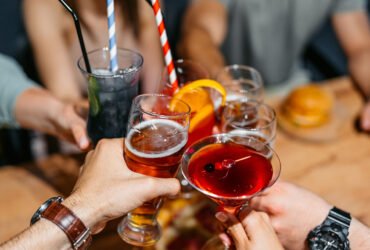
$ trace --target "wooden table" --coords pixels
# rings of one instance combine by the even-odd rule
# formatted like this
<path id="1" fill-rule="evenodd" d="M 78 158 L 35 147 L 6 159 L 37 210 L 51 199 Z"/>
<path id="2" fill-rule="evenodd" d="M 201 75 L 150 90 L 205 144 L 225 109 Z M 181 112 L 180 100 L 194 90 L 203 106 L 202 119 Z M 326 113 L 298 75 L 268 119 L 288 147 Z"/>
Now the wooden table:
<path id="1" fill-rule="evenodd" d="M 354 89 L 348 78 L 340 78 L 325 83 L 345 106 L 348 112 L 348 118 L 343 121 L 343 132 L 340 137 L 330 142 L 322 143 L 307 142 L 293 137 L 279 130 L 275 147 L 282 163 L 282 173 L 281 178 L 301 185 L 317 193 L 332 203 L 350 212 L 366 224 L 370 226 L 370 139 L 369 134 L 357 132 L 354 125 L 354 119 L 359 113 L 362 104 L 360 97 Z M 24 167 L 9 167 L 0 169 L 0 241 L 6 240 L 12 235 L 22 230 L 28 226 L 29 220 L 35 209 L 47 198 L 59 192 L 66 195 L 71 191 L 83 159 L 81 156 L 74 157 L 58 155 L 54 155 L 44 160 Z M 109 230 L 98 237 L 94 237 L 94 243 L 91 249 L 118 249 L 122 248 L 122 243 L 115 233 L 114 226 Z M 277 102 L 269 100 L 273 103 Z"/>

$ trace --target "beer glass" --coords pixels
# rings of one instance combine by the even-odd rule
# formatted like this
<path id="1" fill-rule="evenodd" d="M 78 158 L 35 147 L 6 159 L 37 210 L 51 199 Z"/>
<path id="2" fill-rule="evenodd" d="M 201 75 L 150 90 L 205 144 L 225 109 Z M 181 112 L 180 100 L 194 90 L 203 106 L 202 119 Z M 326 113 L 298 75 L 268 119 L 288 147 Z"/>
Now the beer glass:
<path id="1" fill-rule="evenodd" d="M 128 167 L 133 171 L 154 177 L 169 178 L 176 176 L 181 158 L 188 138 L 188 131 L 190 115 L 190 108 L 186 103 L 166 95 L 154 94 L 144 94 L 136 97 L 133 101 L 128 121 L 127 134 L 124 144 L 124 157 Z M 118 232 L 123 240 L 133 245 L 140 246 L 149 246 L 154 244 L 160 238 L 161 232 L 156 217 L 159 208 L 162 202 L 162 198 L 156 198 L 131 211 L 122 221 L 118 226 Z"/>

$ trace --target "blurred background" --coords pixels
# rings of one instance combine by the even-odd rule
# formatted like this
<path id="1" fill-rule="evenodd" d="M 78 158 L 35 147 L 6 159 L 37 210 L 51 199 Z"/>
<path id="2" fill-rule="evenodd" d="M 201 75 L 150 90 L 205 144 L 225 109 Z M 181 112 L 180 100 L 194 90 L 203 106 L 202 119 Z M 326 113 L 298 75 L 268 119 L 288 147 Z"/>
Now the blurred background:
<path id="1" fill-rule="evenodd" d="M 16 59 L 21 65 L 29 77 L 40 83 L 35 67 L 29 41 L 25 31 L 22 15 L 22 0 L 13 0 L 11 1 L 3 1 L 0 10 L 0 28 L 1 32 L 0 47 L 0 53 L 8 55 Z M 346 60 L 339 46 L 329 20 L 327 20 L 307 46 L 304 55 L 304 66 L 310 71 L 314 81 L 318 81 L 347 74 Z M 0 130 L 0 166 L 8 164 L 17 164 L 29 161 L 41 157 L 59 150 L 58 144 L 54 139 L 39 135 L 32 131 L 20 129 L 8 129 L 4 128 Z M 179 28 L 184 10 L 187 6 L 189 0 L 164 0 L 162 4 L 164 7 L 164 12 L 170 44 L 174 49 L 179 37 Z M 369 2 L 367 8 L 369 12 Z"/>

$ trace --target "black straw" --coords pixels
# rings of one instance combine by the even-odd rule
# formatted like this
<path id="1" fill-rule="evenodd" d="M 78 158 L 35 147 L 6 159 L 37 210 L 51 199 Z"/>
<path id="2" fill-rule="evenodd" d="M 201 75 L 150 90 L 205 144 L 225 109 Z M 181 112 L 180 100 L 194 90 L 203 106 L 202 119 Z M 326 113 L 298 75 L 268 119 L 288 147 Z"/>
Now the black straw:
<path id="1" fill-rule="evenodd" d="M 73 9 L 63 0 L 59 0 L 59 1 L 65 8 L 68 12 L 70 12 L 74 20 L 75 25 L 78 36 L 79 41 L 83 56 L 87 72 L 91 74 L 92 73 L 89 61 L 87 54 L 85 45 L 83 37 L 81 30 L 80 23 L 77 15 Z"/>

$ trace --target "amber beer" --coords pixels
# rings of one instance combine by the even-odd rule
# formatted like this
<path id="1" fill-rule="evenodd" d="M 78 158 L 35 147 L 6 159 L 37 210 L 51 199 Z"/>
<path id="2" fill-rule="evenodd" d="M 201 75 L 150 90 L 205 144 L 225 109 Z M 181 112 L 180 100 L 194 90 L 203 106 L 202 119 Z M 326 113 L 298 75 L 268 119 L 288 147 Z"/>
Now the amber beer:
<path id="1" fill-rule="evenodd" d="M 176 175 L 179 165 L 187 140 L 187 129 L 175 121 L 158 119 L 153 119 L 142 122 L 130 129 L 125 141 L 124 150 L 124 158 L 129 168 L 133 171 L 149 176 L 165 178 L 170 178 Z M 130 220 L 138 226 L 147 224 L 156 213 L 161 203 L 161 198 L 157 198 L 132 211 Z"/>

